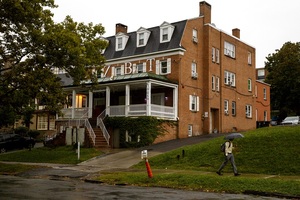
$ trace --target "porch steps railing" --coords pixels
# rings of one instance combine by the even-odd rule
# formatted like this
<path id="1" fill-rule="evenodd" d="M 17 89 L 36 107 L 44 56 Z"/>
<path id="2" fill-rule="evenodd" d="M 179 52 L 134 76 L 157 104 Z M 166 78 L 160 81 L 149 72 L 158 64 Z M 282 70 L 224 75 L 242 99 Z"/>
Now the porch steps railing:
<path id="1" fill-rule="evenodd" d="M 107 143 L 108 146 L 109 144 L 110 136 L 106 128 L 104 122 L 103 124 L 103 120 L 106 116 L 106 110 L 104 110 L 97 118 L 97 127 L 99 127 L 100 128 Z"/>

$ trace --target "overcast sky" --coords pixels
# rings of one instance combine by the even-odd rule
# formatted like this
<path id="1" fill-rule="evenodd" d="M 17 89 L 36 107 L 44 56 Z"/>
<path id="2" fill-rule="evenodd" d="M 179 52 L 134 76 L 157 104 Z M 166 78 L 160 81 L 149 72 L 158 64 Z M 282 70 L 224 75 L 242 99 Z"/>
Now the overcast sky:
<path id="1" fill-rule="evenodd" d="M 233 28 L 239 28 L 241 40 L 250 45 L 256 48 L 256 68 L 264 67 L 264 62 L 268 54 L 275 53 L 275 49 L 280 49 L 285 42 L 300 42 L 300 0 L 295 0 L 206 0 L 212 7 L 212 22 L 220 29 L 230 34 Z M 140 27 L 149 28 L 161 25 L 165 21 L 171 23 L 200 16 L 199 15 L 199 0 L 136 0 L 54 0 L 59 7 L 53 10 L 55 22 L 60 22 L 64 20 L 65 16 L 69 15 L 77 22 L 100 24 L 105 27 L 105 37 L 112 36 L 115 34 L 115 24 L 119 22 L 128 26 L 128 32 L 132 32 L 137 31 Z"/>

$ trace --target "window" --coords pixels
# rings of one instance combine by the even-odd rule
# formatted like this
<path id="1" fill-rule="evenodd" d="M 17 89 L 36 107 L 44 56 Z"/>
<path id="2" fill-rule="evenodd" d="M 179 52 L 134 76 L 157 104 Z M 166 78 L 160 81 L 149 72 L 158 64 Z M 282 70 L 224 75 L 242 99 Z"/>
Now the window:
<path id="1" fill-rule="evenodd" d="M 235 58 L 235 47 L 234 45 L 230 43 L 225 41 L 224 46 L 224 54 L 230 57 Z"/>
<path id="2" fill-rule="evenodd" d="M 216 57 L 215 55 L 216 59 L 216 63 L 218 63 L 219 65 L 220 61 L 220 55 L 219 57 L 220 52 L 219 49 L 216 49 Z"/>
<path id="3" fill-rule="evenodd" d="M 215 76 L 212 76 L 212 81 L 211 79 L 212 83 L 212 90 L 215 91 L 216 87 L 215 83 L 216 85 L 215 80 Z"/>
<path id="4" fill-rule="evenodd" d="M 247 118 L 251 118 L 252 116 L 252 106 L 250 105 L 246 105 L 245 110 L 246 108 L 246 116 Z"/>
<path id="5" fill-rule="evenodd" d="M 166 59 L 168 60 L 156 60 L 156 73 L 158 74 L 162 74 L 162 75 L 171 73 L 171 58 Z"/>
<path id="6" fill-rule="evenodd" d="M 172 25 L 166 22 L 164 22 L 160 27 L 160 43 L 168 42 L 170 41 L 175 27 Z"/>
<path id="7" fill-rule="evenodd" d="M 188 127 L 188 137 L 191 137 L 193 132 L 193 125 L 189 124 Z"/>
<path id="8" fill-rule="evenodd" d="M 268 121 L 268 118 L 267 111 L 264 111 L 264 121 Z"/>
<path id="9" fill-rule="evenodd" d="M 197 79 L 198 77 L 197 68 L 197 64 L 194 62 L 192 62 L 191 67 L 191 74 L 192 78 Z"/>
<path id="10" fill-rule="evenodd" d="M 119 66 L 121 67 L 112 67 L 112 74 L 113 72 L 112 76 L 115 76 L 124 75 L 124 66 Z"/>
<path id="11" fill-rule="evenodd" d="M 265 101 L 267 98 L 267 92 L 266 88 L 263 88 L 263 97 Z"/>
<path id="12" fill-rule="evenodd" d="M 252 80 L 250 79 L 248 79 L 248 91 L 252 91 Z"/>
<path id="13" fill-rule="evenodd" d="M 198 43 L 198 33 L 196 29 L 193 29 L 193 42 Z"/>
<path id="14" fill-rule="evenodd" d="M 123 39 L 121 38 L 117 38 L 117 49 L 122 49 L 123 45 Z"/>
<path id="15" fill-rule="evenodd" d="M 137 47 L 141 47 L 146 45 L 150 36 L 150 34 L 151 32 L 146 29 L 142 27 L 138 29 L 137 32 Z"/>
<path id="16" fill-rule="evenodd" d="M 228 100 L 224 100 L 224 114 L 226 115 L 230 114 L 228 113 L 229 107 L 229 101 Z"/>
<path id="17" fill-rule="evenodd" d="M 125 35 L 125 34 L 120 32 L 120 34 L 119 32 L 116 36 L 116 51 L 120 51 L 125 49 L 126 44 L 128 40 L 129 36 Z"/>
<path id="18" fill-rule="evenodd" d="M 146 71 L 146 63 L 141 63 L 137 64 L 136 69 L 137 67 L 137 73 L 141 73 Z"/>
<path id="19" fill-rule="evenodd" d="M 227 85 L 235 87 L 235 74 L 227 71 L 225 71 L 224 74 L 224 83 Z"/>
<path id="20" fill-rule="evenodd" d="M 218 92 L 219 92 L 219 88 L 220 78 L 218 77 L 214 78 L 216 79 L 215 83 L 216 82 L 215 86 L 215 90 Z"/>
<path id="21" fill-rule="evenodd" d="M 252 63 L 252 56 L 251 52 L 248 52 L 248 64 L 251 65 Z"/>
<path id="22" fill-rule="evenodd" d="M 199 110 L 199 97 L 194 95 L 190 95 L 189 98 L 189 103 L 190 107 L 189 109 L 194 112 L 200 111 Z"/>
<path id="23" fill-rule="evenodd" d="M 48 130 L 48 116 L 46 115 L 38 115 L 37 130 Z"/>
<path id="24" fill-rule="evenodd" d="M 213 46 L 212 48 L 212 62 L 215 62 L 216 60 L 216 50 Z"/>
<path id="25" fill-rule="evenodd" d="M 236 102 L 234 101 L 232 101 L 232 115 L 235 116 L 236 114 Z"/>
<path id="26" fill-rule="evenodd" d="M 144 44 L 144 33 L 139 33 L 138 38 L 138 46 L 143 46 Z"/>

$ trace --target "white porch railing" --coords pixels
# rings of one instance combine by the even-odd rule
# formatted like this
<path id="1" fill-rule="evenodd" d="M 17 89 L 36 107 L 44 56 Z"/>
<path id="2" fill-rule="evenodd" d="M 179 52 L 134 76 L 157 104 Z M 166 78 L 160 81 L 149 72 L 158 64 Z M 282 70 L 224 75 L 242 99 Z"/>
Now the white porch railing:
<path id="1" fill-rule="evenodd" d="M 66 108 L 61 110 L 63 114 L 63 116 L 59 118 L 70 118 L 68 119 L 77 118 L 88 118 L 88 116 L 89 108 L 74 108 L 74 117 L 72 117 L 73 108 Z"/>
<path id="2" fill-rule="evenodd" d="M 102 131 L 104 137 L 108 145 L 109 145 L 109 142 L 110 136 L 103 122 L 103 120 L 106 116 L 106 110 L 104 110 L 97 118 L 97 126 L 100 127 L 100 128 Z"/>
<path id="3" fill-rule="evenodd" d="M 126 106 L 127 105 L 110 106 L 106 109 L 109 109 L 109 116 L 126 116 L 130 117 L 135 116 L 147 116 L 147 105 L 145 104 L 138 104 L 134 105 L 130 105 Z M 150 111 L 150 115 L 153 116 L 161 118 L 170 118 L 175 119 L 175 111 L 174 107 L 151 104 Z"/>

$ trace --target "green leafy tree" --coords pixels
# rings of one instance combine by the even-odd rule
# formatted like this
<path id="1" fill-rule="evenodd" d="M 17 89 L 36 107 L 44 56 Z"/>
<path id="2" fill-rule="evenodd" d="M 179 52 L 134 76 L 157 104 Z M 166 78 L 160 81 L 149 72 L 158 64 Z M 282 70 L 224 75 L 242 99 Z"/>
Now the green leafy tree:
<path id="1" fill-rule="evenodd" d="M 266 78 L 266 82 L 271 84 L 271 101 L 272 109 L 280 110 L 280 116 L 284 117 L 289 114 L 295 114 L 300 115 L 300 59 L 300 42 L 295 43 L 287 42 L 278 51 L 277 49 L 275 53 L 271 54 L 267 57 L 266 68 L 269 73 Z"/>
<path id="2" fill-rule="evenodd" d="M 0 3 L 0 76 L 0 127 L 10 125 L 16 120 L 17 116 L 27 116 L 25 123 L 28 125 L 28 111 L 36 108 L 36 103 L 42 103 L 45 107 L 45 111 L 56 112 L 60 112 L 61 106 L 65 103 L 65 95 L 62 90 L 59 78 L 53 73 L 54 69 L 64 70 L 68 75 L 72 77 L 75 85 L 80 85 L 81 81 L 85 79 L 90 79 L 96 85 L 97 72 L 103 66 L 105 59 L 101 54 L 102 50 L 106 48 L 107 42 L 101 37 L 104 33 L 104 29 L 101 24 L 93 25 L 92 23 L 86 24 L 76 22 L 68 15 L 62 23 L 54 23 L 52 19 L 53 15 L 49 9 L 54 9 L 57 7 L 53 0 L 1 0 Z"/>

